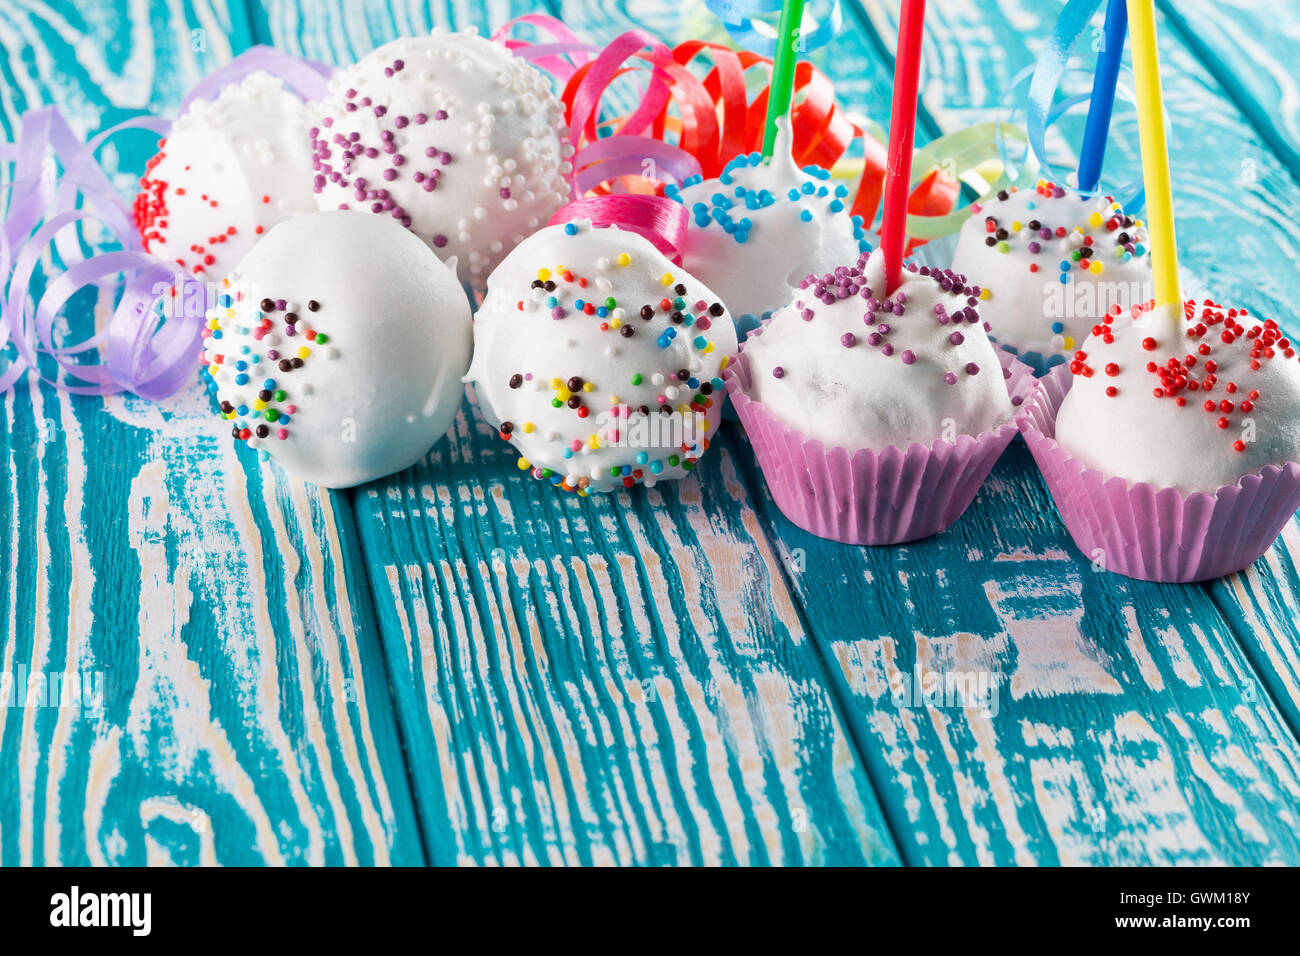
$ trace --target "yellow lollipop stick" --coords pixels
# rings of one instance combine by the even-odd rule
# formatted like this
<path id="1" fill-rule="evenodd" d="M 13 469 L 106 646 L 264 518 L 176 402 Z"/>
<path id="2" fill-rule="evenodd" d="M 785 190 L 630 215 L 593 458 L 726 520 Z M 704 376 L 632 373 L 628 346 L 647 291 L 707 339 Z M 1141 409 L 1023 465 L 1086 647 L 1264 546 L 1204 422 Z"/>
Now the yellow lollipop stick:
<path id="1" fill-rule="evenodd" d="M 1133 54 L 1140 146 L 1147 205 L 1150 248 L 1157 306 L 1174 305 L 1182 315 L 1182 300 L 1179 282 L 1172 194 L 1155 25 L 1154 0 L 1127 0 Z"/>

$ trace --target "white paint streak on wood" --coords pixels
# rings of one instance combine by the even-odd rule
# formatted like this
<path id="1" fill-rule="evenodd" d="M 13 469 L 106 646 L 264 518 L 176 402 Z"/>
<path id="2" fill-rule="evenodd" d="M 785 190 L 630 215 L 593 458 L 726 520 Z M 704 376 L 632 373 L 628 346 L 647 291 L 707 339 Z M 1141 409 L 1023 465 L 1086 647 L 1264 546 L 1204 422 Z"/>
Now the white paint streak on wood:
<path id="1" fill-rule="evenodd" d="M 70 395 L 60 392 L 56 397 L 66 459 L 65 474 L 67 487 L 64 499 L 63 519 L 68 535 L 68 552 L 65 557 L 69 572 L 65 654 L 61 688 L 76 687 L 78 695 L 74 706 L 61 701 L 47 752 L 44 833 L 44 865 L 55 866 L 60 862 L 61 816 L 58 811 L 75 722 L 92 717 L 83 710 L 93 702 L 82 699 L 80 692 L 93 677 L 95 662 L 87 641 L 95 621 L 91 605 L 95 579 L 85 538 L 86 522 L 83 518 L 87 465 L 80 424 L 73 412 Z"/>
<path id="2" fill-rule="evenodd" d="M 164 847 L 152 837 L 149 831 L 150 824 L 155 820 L 162 819 L 178 825 L 188 827 L 196 836 L 199 843 L 197 864 L 207 867 L 218 865 L 212 821 L 207 812 L 198 807 L 171 797 L 152 797 L 141 801 L 140 814 L 148 849 L 148 867 L 173 863 Z"/>
<path id="3" fill-rule="evenodd" d="M 263 505 L 273 532 L 272 553 L 279 556 L 283 564 L 282 584 L 286 598 L 285 623 L 291 645 L 305 737 L 302 755 L 318 765 L 325 798 L 346 865 L 357 865 L 351 822 L 343 802 L 316 696 L 316 676 L 303 617 L 315 609 L 309 607 L 310 596 L 324 593 L 317 564 L 320 545 L 311 532 L 310 510 L 295 481 L 268 469 L 262 484 Z M 263 665 L 260 696 L 267 701 L 266 716 L 278 715 L 281 707 L 280 670 L 274 665 L 279 656 L 273 641 L 260 648 Z M 329 631 L 328 615 L 310 615 L 322 630 L 317 651 L 325 662 L 323 680 L 328 686 L 337 674 L 340 684 L 334 700 L 342 702 L 341 667 L 338 663 L 336 638 Z M 308 519 L 298 524 L 304 539 L 301 549 L 289 532 L 275 486 L 284 481 L 298 513 Z M 296 584 L 304 555 L 310 567 L 311 586 L 305 601 Z M 357 783 L 357 799 L 366 814 L 364 779 L 358 766 L 351 776 Z M 323 831 L 314 843 L 311 863 L 324 863 Z M 338 734 L 346 735 L 350 727 L 344 712 L 341 727 L 336 720 Z M 255 592 L 254 601 L 267 598 L 264 590 Z M 256 564 L 261 552 L 252 552 L 250 564 Z"/>

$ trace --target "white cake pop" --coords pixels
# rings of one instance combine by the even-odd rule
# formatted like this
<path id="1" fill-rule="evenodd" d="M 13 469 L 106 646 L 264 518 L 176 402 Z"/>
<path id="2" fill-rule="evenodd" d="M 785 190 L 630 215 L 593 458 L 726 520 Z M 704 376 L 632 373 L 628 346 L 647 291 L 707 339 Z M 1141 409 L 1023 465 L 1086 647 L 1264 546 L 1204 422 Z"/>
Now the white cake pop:
<path id="1" fill-rule="evenodd" d="M 721 374 L 736 346 L 734 327 L 723 305 L 707 287 L 670 261 L 642 236 L 616 228 L 595 228 L 585 221 L 547 227 L 521 243 L 489 278 L 487 294 L 474 320 L 475 352 L 469 375 L 485 416 L 520 453 L 519 466 L 538 478 L 583 494 L 680 477 L 693 468 L 716 429 L 723 401 Z"/>
<path id="2" fill-rule="evenodd" d="M 417 461 L 448 430 L 464 395 L 460 379 L 469 363 L 472 340 L 469 303 L 451 265 L 444 264 L 419 240 L 390 219 L 352 212 L 317 212 L 285 222 L 270 231 L 225 281 L 215 308 L 210 311 L 204 356 L 205 371 L 235 438 L 267 453 L 290 473 L 326 487 L 349 487 L 402 469 Z"/>
<path id="3" fill-rule="evenodd" d="M 194 274 L 216 279 L 228 273 L 271 226 L 316 209 L 311 186 L 312 158 L 302 102 L 269 73 L 256 72 L 222 90 L 215 100 L 197 100 L 179 117 L 149 163 L 134 202 L 134 220 L 146 250 L 163 259 L 176 262 Z"/>
<path id="4" fill-rule="evenodd" d="M 314 188 L 319 209 L 356 209 L 391 217 L 411 229 L 444 258 L 457 256 L 461 281 L 479 288 L 500 259 L 525 237 L 540 228 L 568 198 L 571 146 L 567 139 L 563 110 L 542 74 L 501 45 L 473 34 L 436 31 L 428 37 L 395 39 L 337 75 L 310 128 L 315 156 Z"/>
<path id="5" fill-rule="evenodd" d="M 1212 492 L 1266 466 L 1300 462 L 1300 365 L 1293 345 L 1272 319 L 1262 322 L 1241 309 L 1227 309 L 1208 300 L 1199 305 L 1189 300 L 1181 317 L 1171 308 L 1140 307 L 1136 320 L 1129 311 L 1111 310 L 1072 358 L 1073 385 L 1062 402 L 1056 420 L 1056 440 L 1071 456 L 1111 477 L 1189 492 Z"/>
<path id="6" fill-rule="evenodd" d="M 849 186 L 831 183 L 828 171 L 812 165 L 799 170 L 792 156 L 788 120 L 782 120 L 770 164 L 765 164 L 758 152 L 733 158 L 718 179 L 689 178 L 680 189 L 669 185 L 664 195 L 683 204 L 691 218 L 682 258 L 684 266 L 720 295 L 736 322 L 742 337 L 758 325 L 760 319 L 788 303 L 800 282 L 810 274 L 821 275 L 871 249 L 860 217 L 849 213 Z"/>
<path id="7" fill-rule="evenodd" d="M 1035 189 L 1001 191 L 995 199 L 971 206 L 972 216 L 962 227 L 951 267 L 981 289 L 981 313 L 991 326 L 991 335 L 998 344 L 1022 355 L 1040 370 L 1062 362 L 1083 341 L 1092 325 L 1114 304 L 1126 309 L 1151 297 L 1151 270 L 1146 226 L 1107 197 L 1085 197 L 1061 185 L 1040 180 Z"/>
<path id="8" fill-rule="evenodd" d="M 979 312 L 979 299 L 954 272 L 907 264 L 898 289 L 886 297 L 883 255 L 879 251 L 826 275 L 806 279 L 789 304 L 744 343 L 752 384 L 748 395 L 788 426 L 827 446 L 877 450 L 956 439 L 958 434 L 977 435 L 1010 420 L 1013 410 L 1002 369 Z"/>

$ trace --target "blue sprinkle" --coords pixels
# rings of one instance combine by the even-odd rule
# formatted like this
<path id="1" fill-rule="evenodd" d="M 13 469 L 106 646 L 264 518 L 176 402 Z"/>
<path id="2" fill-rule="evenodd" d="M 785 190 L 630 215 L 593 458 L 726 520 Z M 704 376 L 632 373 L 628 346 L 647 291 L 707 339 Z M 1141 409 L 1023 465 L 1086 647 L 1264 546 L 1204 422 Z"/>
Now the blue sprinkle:
<path id="1" fill-rule="evenodd" d="M 573 223 L 567 223 L 564 228 L 565 233 L 571 236 L 576 235 L 577 231 L 577 226 Z"/>
<path id="2" fill-rule="evenodd" d="M 247 415 L 249 410 L 247 406 L 242 404 L 236 407 L 236 413 L 240 416 Z"/>
<path id="3" fill-rule="evenodd" d="M 248 376 L 244 374 L 236 375 L 235 381 L 236 385 L 243 385 L 247 384 L 248 380 Z"/>
<path id="4" fill-rule="evenodd" d="M 848 186 L 841 184 L 836 187 L 834 192 L 837 197 L 842 198 L 847 197 L 849 193 Z"/>
<path id="5" fill-rule="evenodd" d="M 687 382 L 688 386 L 693 389 L 698 388 L 699 380 L 692 376 Z M 703 336 L 697 339 L 697 344 L 704 342 Z"/>
<path id="6" fill-rule="evenodd" d="M 271 378 L 267 378 L 263 383 L 264 388 L 270 390 L 275 388 L 276 381 Z"/>
<path id="7" fill-rule="evenodd" d="M 662 472 L 663 466 L 662 462 L 656 461 L 649 464 L 649 470 L 654 474 L 658 474 Z"/>
<path id="8" fill-rule="evenodd" d="M 812 195 L 816 190 L 815 184 L 806 182 L 801 187 L 801 192 L 805 195 Z"/>
<path id="9" fill-rule="evenodd" d="M 834 199 L 829 205 L 830 212 L 837 213 L 843 211 L 844 207 L 843 203 L 838 199 Z"/>
<path id="10" fill-rule="evenodd" d="M 636 462 L 643 465 L 647 463 L 648 459 L 648 454 L 643 451 L 636 454 Z"/>
<path id="11" fill-rule="evenodd" d="M 1051 332 L 1058 334 L 1063 332 L 1064 328 L 1064 324 L 1058 321 L 1051 324 Z"/>
<path id="12" fill-rule="evenodd" d="M 797 201 L 799 197 L 799 192 L 797 188 L 791 188 L 788 193 L 788 197 L 790 201 Z"/>
<path id="13" fill-rule="evenodd" d="M 805 222 L 811 222 L 813 218 L 813 214 L 810 210 L 804 209 L 800 215 L 801 220 Z"/>

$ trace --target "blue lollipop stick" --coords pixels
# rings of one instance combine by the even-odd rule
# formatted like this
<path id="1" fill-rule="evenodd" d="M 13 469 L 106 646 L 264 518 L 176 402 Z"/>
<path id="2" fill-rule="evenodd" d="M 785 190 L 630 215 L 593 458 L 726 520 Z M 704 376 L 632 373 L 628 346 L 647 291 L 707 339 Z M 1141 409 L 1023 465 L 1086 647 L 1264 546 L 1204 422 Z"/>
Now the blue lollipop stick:
<path id="1" fill-rule="evenodd" d="M 1084 193 L 1094 192 L 1099 185 L 1127 29 L 1128 18 L 1125 0 L 1109 0 L 1104 27 L 1104 45 L 1099 54 L 1081 148 L 1077 177 L 1079 190 Z"/>

